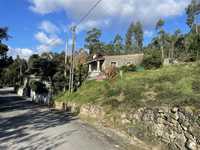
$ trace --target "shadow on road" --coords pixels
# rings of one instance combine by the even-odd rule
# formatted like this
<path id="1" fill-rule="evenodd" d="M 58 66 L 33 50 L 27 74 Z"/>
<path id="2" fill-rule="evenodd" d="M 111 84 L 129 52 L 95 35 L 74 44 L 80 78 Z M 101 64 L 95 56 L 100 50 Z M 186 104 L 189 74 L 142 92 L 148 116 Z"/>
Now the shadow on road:
<path id="1" fill-rule="evenodd" d="M 39 149 L 40 146 L 47 148 L 44 149 L 52 149 L 57 146 L 65 142 L 63 136 L 70 135 L 73 131 L 68 131 L 67 133 L 63 133 L 52 137 L 42 135 L 42 131 L 55 127 L 61 126 L 70 122 L 71 121 L 76 119 L 70 113 L 54 111 L 50 111 L 43 106 L 36 105 L 29 101 L 20 97 L 13 95 L 6 95 L 3 93 L 5 95 L 0 95 L 0 149 L 9 149 L 5 148 L 11 143 L 8 142 L 14 141 L 16 143 L 27 142 L 31 142 L 26 146 L 21 149 Z M 34 139 L 38 139 L 35 142 Z M 33 140 L 32 142 L 29 141 Z"/>

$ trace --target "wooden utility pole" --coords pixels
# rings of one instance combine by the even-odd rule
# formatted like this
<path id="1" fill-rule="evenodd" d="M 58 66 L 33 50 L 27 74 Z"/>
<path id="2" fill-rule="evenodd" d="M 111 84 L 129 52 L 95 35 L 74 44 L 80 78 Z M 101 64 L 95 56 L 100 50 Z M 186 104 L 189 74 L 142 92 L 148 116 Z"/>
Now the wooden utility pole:
<path id="1" fill-rule="evenodd" d="M 64 70 L 65 68 L 64 72 L 64 76 L 66 80 L 67 76 L 67 71 L 68 57 L 68 36 L 66 36 L 66 40 L 65 53 L 65 65 L 64 68 L 65 66 Z M 66 86 L 64 86 L 64 93 L 66 90 Z"/>
<path id="2" fill-rule="evenodd" d="M 198 28 L 198 23 L 197 16 L 196 16 L 194 21 L 195 23 L 195 27 L 196 35 L 200 34 L 199 33 Z M 199 60 L 199 51 L 197 49 L 196 60 Z"/>
<path id="3" fill-rule="evenodd" d="M 68 36 L 66 39 L 65 53 L 65 67 L 64 76 L 67 77 L 67 70 L 68 56 Z"/>
<path id="4" fill-rule="evenodd" d="M 70 72 L 69 87 L 69 91 L 71 94 L 74 90 L 74 65 L 75 67 L 74 60 L 74 54 L 75 50 L 76 46 L 75 48 L 76 42 L 76 26 L 74 26 L 71 28 L 72 34 L 72 50 L 71 59 Z"/>
<path id="5" fill-rule="evenodd" d="M 70 68 L 69 84 L 69 91 L 70 93 L 74 91 L 74 66 L 75 68 L 74 59 L 74 54 L 76 47 L 76 27 L 77 29 L 79 25 L 87 18 L 98 5 L 102 0 L 98 0 L 92 8 L 90 9 L 89 10 L 80 20 L 79 23 L 71 28 L 72 34 L 72 50 Z"/>

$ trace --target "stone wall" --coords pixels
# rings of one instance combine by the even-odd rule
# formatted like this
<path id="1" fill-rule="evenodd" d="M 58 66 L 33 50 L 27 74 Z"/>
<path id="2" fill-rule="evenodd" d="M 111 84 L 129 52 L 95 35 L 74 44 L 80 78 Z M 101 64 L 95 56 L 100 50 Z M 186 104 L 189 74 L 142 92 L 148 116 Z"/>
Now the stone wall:
<path id="1" fill-rule="evenodd" d="M 141 141 L 150 140 L 156 141 L 156 143 L 160 143 L 164 145 L 166 150 L 200 150 L 200 112 L 195 112 L 189 107 L 185 107 L 181 108 L 175 107 L 171 108 L 169 107 L 141 108 L 128 113 L 120 113 L 115 116 L 109 114 L 109 118 L 103 108 L 99 106 L 89 105 L 83 105 L 80 110 L 80 114 L 87 117 L 96 118 L 98 122 L 102 122 L 105 124 L 112 124 L 114 127 L 119 126 L 123 126 L 126 133 L 132 137 L 135 137 L 141 140 Z M 165 150 L 162 147 L 161 150 Z"/>
<path id="2" fill-rule="evenodd" d="M 135 54 L 131 55 L 124 55 L 108 56 L 104 56 L 105 60 L 102 66 L 103 71 L 104 70 L 111 65 L 112 62 L 116 62 L 116 67 L 120 67 L 130 64 L 140 65 L 141 64 L 143 60 L 144 54 Z"/>
<path id="3" fill-rule="evenodd" d="M 147 107 L 135 109 L 129 112 L 118 112 L 114 114 L 111 112 L 107 113 L 103 107 L 95 105 L 90 104 L 84 105 L 80 105 L 70 102 L 66 103 L 60 102 L 56 104 L 58 109 L 70 111 L 74 113 L 78 113 L 83 117 L 96 119 L 98 123 L 104 126 L 108 126 L 117 129 L 123 130 L 132 140 L 137 139 L 147 143 L 154 140 L 155 144 L 160 144 L 165 146 L 156 150 L 200 150 L 200 110 L 197 110 L 191 107 L 170 107 L 166 106 L 161 107 L 147 108 Z"/>
<path id="4" fill-rule="evenodd" d="M 194 113 L 191 108 L 187 107 L 183 108 L 174 107 L 174 108 L 163 107 L 161 108 L 143 108 L 139 109 L 133 113 L 128 114 L 125 116 L 121 117 L 122 120 L 127 120 L 131 122 L 133 124 L 143 124 L 146 129 L 148 129 L 148 132 L 152 132 L 150 133 L 157 138 L 162 142 L 168 145 L 169 150 L 196 150 L 200 149 L 200 112 L 198 112 Z M 134 130 L 134 126 L 128 130 L 129 134 L 134 134 Z"/>

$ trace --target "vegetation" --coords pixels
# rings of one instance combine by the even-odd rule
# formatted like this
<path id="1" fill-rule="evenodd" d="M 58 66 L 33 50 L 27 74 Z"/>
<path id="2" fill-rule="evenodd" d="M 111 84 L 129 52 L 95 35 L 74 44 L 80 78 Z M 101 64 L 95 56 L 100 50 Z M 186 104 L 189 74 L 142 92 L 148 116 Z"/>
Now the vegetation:
<path id="1" fill-rule="evenodd" d="M 8 50 L 9 50 L 8 46 L 2 43 L 4 39 L 5 40 L 8 40 L 9 36 L 7 32 L 8 32 L 8 28 L 0 28 L 0 79 L 2 79 L 4 75 L 5 72 L 4 69 L 9 66 L 9 65 L 13 63 L 13 61 L 12 57 L 8 57 L 7 54 Z M 3 85 L 4 84 L 4 80 L 0 80 L 0 85 Z"/>
<path id="2" fill-rule="evenodd" d="M 77 92 L 70 95 L 64 94 L 56 98 L 56 100 L 63 101 L 71 101 L 82 104 L 87 103 L 92 103 L 99 104 L 106 107 L 112 107 L 112 109 L 120 109 L 127 110 L 136 107 L 147 106 L 174 105 L 191 105 L 195 107 L 200 107 L 199 99 L 200 97 L 199 93 L 199 89 L 200 75 L 199 77 L 200 69 L 200 63 L 191 63 L 189 64 L 177 65 L 163 68 L 156 70 L 149 70 L 141 72 L 127 73 L 123 77 L 112 80 L 101 81 L 87 81 Z"/>
<path id="3" fill-rule="evenodd" d="M 130 54 L 131 53 L 145 52 L 146 58 L 153 60 L 156 56 L 156 63 L 160 64 L 161 59 L 161 65 L 166 58 L 173 60 L 184 61 L 188 62 L 199 60 L 199 56 L 200 50 L 198 45 L 200 45 L 200 27 L 198 21 L 197 22 L 200 12 L 200 5 L 198 0 L 192 0 L 190 5 L 186 9 L 187 20 L 186 21 L 187 25 L 190 27 L 190 31 L 187 33 L 181 33 L 181 29 L 177 29 L 172 33 L 168 33 L 164 28 L 167 23 L 162 18 L 158 20 L 155 26 L 155 32 L 157 33 L 150 43 L 145 46 L 143 45 L 144 31 L 142 24 L 138 21 L 139 22 L 132 22 L 128 28 L 127 32 L 124 39 L 118 34 L 114 37 L 113 41 L 112 41 L 107 44 L 101 41 L 101 37 L 102 33 L 100 29 L 95 28 L 88 31 L 85 41 L 86 42 L 85 47 L 89 49 L 90 55 L 97 53 L 108 55 Z M 156 65 L 156 69 L 157 67 L 160 65 Z M 160 60 L 157 58 L 160 57 Z"/>
<path id="4" fill-rule="evenodd" d="M 37 93 L 35 94 L 47 94 L 48 92 L 48 90 L 45 84 L 39 81 L 32 81 L 30 84 L 31 89 Z"/>
<path id="5" fill-rule="evenodd" d="M 123 66 L 119 69 L 122 70 L 124 72 L 133 72 L 137 71 L 137 66 L 132 64 L 125 66 Z"/>
<path id="6" fill-rule="evenodd" d="M 4 71 L 2 75 L 2 80 L 3 78 L 2 83 L 3 85 L 12 86 L 19 86 L 23 84 L 23 81 L 25 73 L 28 67 L 26 61 L 26 60 L 18 58 L 20 57 L 18 56 L 13 62 L 13 63 L 8 66 L 8 67 L 3 70 Z"/>
<path id="7" fill-rule="evenodd" d="M 143 33 L 144 35 L 142 25 L 140 22 L 136 22 L 135 24 L 133 23 L 131 23 L 128 29 L 126 36 L 126 41 L 125 45 L 126 51 L 130 53 L 130 52 L 134 53 L 132 52 L 141 52 L 143 47 Z"/>
<path id="8" fill-rule="evenodd" d="M 160 53 L 154 50 L 147 50 L 149 51 L 145 51 L 145 53 L 143 62 L 142 66 L 143 65 L 145 69 L 156 69 L 161 67 L 162 65 L 162 60 L 160 56 Z"/>
<path id="9" fill-rule="evenodd" d="M 168 58 L 172 61 L 176 60 L 179 62 L 193 62 L 199 60 L 200 50 L 200 27 L 197 19 L 200 13 L 200 3 L 196 0 L 192 0 L 186 10 L 187 18 L 186 22 L 190 29 L 189 33 L 183 33 L 178 29 L 172 33 L 168 33 L 164 28 L 166 23 L 164 19 L 159 19 L 155 26 L 156 35 L 148 45 L 144 46 L 144 31 L 142 23 L 139 21 L 131 23 L 124 38 L 118 34 L 108 43 L 104 43 L 101 39 L 102 32 L 100 29 L 94 28 L 87 32 L 85 40 L 85 48 L 89 49 L 89 54 L 81 50 L 75 53 L 75 66 L 74 83 L 75 91 L 79 88 L 87 77 L 87 68 L 86 63 L 94 54 L 111 55 L 116 55 L 144 52 L 144 58 L 143 65 L 145 69 L 157 69 L 162 66 L 164 59 Z M 32 55 L 27 61 L 18 57 L 13 60 L 13 58 L 6 55 L 9 49 L 7 45 L 3 44 L 4 41 L 9 39 L 8 28 L 0 28 L 0 86 L 21 86 L 25 78 L 31 75 L 34 75 L 38 77 L 43 81 L 49 82 L 55 94 L 57 94 L 68 89 L 69 85 L 69 76 L 71 61 L 69 57 L 66 59 L 64 51 L 60 54 L 54 53 L 44 53 L 40 55 Z M 120 68 L 126 72 L 131 70 L 133 71 L 137 70 L 136 66 Z M 107 74 L 111 79 L 116 74 L 115 70 L 110 69 Z M 138 87 L 134 92 L 139 91 Z M 105 85 L 109 85 L 107 81 Z M 145 77 L 144 81 L 146 82 Z"/>
<path id="10" fill-rule="evenodd" d="M 88 52 L 92 55 L 93 54 L 99 53 L 102 49 L 102 43 L 100 41 L 101 34 L 101 30 L 97 29 L 98 28 L 93 28 L 93 29 L 87 32 L 87 36 L 85 40 L 86 43 L 85 46 L 87 48 L 91 51 Z"/>

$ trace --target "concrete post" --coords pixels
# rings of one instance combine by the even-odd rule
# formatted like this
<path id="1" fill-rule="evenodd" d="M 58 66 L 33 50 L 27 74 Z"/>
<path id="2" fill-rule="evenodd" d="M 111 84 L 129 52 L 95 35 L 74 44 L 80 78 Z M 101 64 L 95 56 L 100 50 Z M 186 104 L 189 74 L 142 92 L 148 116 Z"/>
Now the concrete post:
<path id="1" fill-rule="evenodd" d="M 92 68 L 90 63 L 89 66 L 89 72 L 92 72 Z"/>
<path id="2" fill-rule="evenodd" d="M 100 61 L 97 61 L 97 72 L 100 72 Z"/>

